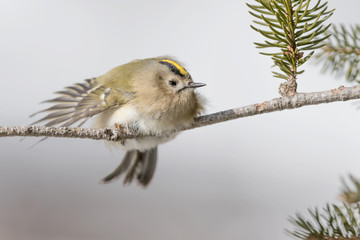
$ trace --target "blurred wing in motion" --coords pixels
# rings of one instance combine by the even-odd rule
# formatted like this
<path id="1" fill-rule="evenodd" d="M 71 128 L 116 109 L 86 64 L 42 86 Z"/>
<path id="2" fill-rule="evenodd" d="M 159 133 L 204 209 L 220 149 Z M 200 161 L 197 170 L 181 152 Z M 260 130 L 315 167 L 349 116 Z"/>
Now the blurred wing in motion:
<path id="1" fill-rule="evenodd" d="M 43 126 L 54 126 L 67 127 L 77 123 L 77 127 L 81 126 L 89 119 L 93 116 L 111 108 L 123 105 L 125 103 L 132 97 L 132 93 L 119 89 L 108 88 L 97 83 L 97 78 L 93 78 L 91 79 L 86 79 L 84 83 L 77 83 L 64 89 L 66 90 L 55 92 L 61 96 L 50 100 L 45 101 L 42 103 L 56 103 L 56 104 L 48 108 L 35 113 L 30 116 L 31 117 L 44 112 L 50 112 L 44 117 L 32 123 L 31 126 L 42 122 L 46 122 Z M 43 141 L 48 137 L 45 137 L 30 147 L 30 148 Z"/>
<path id="2" fill-rule="evenodd" d="M 52 126 L 61 124 L 60 127 L 65 127 L 70 126 L 78 121 L 83 120 L 78 124 L 78 128 L 82 125 L 91 117 L 109 108 L 118 105 L 116 104 L 110 105 L 105 102 L 110 92 L 110 88 L 107 92 L 104 86 L 97 86 L 95 77 L 91 79 L 86 79 L 84 83 L 78 83 L 65 88 L 66 89 L 55 93 L 62 95 L 59 97 L 42 102 L 45 103 L 57 103 L 54 105 L 41 111 L 35 113 L 30 116 L 31 117 L 43 112 L 51 112 L 44 117 L 32 123 L 31 125 L 37 124 L 41 122 L 46 122 L 45 126 Z"/>
<path id="3" fill-rule="evenodd" d="M 79 127 L 85 123 L 90 118 L 95 115 L 108 109 L 119 105 L 122 102 L 113 102 L 109 101 L 112 90 L 103 86 L 98 86 L 96 82 L 96 78 L 88 79 L 83 83 L 78 83 L 65 88 L 66 89 L 55 93 L 62 95 L 58 97 L 42 103 L 56 103 L 56 104 L 48 108 L 35 113 L 30 116 L 31 117 L 43 112 L 51 112 L 44 117 L 32 123 L 32 125 L 42 122 L 46 122 L 45 126 L 53 126 L 61 124 L 60 127 L 66 127 L 76 123 L 82 120 L 77 126 Z"/>

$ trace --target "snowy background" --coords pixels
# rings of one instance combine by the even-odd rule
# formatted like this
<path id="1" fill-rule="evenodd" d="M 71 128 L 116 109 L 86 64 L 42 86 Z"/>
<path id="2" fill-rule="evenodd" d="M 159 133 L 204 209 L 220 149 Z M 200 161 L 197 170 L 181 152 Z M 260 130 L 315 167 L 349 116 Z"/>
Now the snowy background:
<path id="1" fill-rule="evenodd" d="M 46 240 L 51 239 L 85 240 L 146 239 L 290 239 L 284 233 L 284 227 L 291 227 L 286 219 L 297 211 L 304 212 L 309 207 L 337 201 L 340 185 L 339 177 L 350 172 L 360 177 L 358 147 L 360 111 L 356 110 L 357 102 L 329 104 L 267 114 L 232 121 L 184 132 L 175 140 L 159 147 L 159 160 L 155 176 L 149 187 L 145 190 L 133 184 L 124 188 L 121 181 L 105 185 L 98 181 L 113 170 L 122 158 L 123 152 L 109 152 L 102 142 L 70 139 L 50 139 L 29 150 L 29 146 L 38 139 L 33 138 L 20 142 L 18 138 L 0 138 L 0 239 Z M 0 125 L 28 125 L 32 120 L 27 117 L 32 113 L 43 108 L 38 102 L 54 97 L 53 92 L 84 79 L 101 75 L 113 67 L 135 59 L 170 54 L 183 61 L 195 81 L 208 83 L 206 87 L 198 89 L 208 100 L 207 113 L 260 102 L 278 97 L 279 80 L 272 78 L 270 59 L 260 55 L 253 45 L 253 41 L 261 41 L 262 37 L 250 29 L 251 17 L 244 1 L 190 1 L 139 1 L 106 1 L 0 0 Z M 308 92 L 326 90 L 348 84 L 329 75 L 320 75 L 319 66 L 307 62 L 305 73 L 298 78 L 299 92 Z M 329 7 L 337 9 L 330 21 L 336 23 L 359 23 L 360 2 L 356 0 L 339 1 L 329 0 Z"/>

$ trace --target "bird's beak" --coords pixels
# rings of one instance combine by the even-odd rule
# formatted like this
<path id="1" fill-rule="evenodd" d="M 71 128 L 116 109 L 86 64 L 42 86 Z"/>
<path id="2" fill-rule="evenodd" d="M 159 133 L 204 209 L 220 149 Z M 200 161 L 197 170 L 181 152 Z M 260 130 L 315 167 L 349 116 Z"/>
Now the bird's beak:
<path id="1" fill-rule="evenodd" d="M 185 87 L 188 88 L 196 88 L 206 86 L 206 84 L 204 83 L 188 82 L 190 83 Z"/>
<path id="2" fill-rule="evenodd" d="M 206 86 L 206 84 L 202 83 L 189 82 L 188 85 L 186 85 L 182 88 L 177 91 L 177 93 L 180 93 L 182 90 L 190 88 L 196 88 Z"/>

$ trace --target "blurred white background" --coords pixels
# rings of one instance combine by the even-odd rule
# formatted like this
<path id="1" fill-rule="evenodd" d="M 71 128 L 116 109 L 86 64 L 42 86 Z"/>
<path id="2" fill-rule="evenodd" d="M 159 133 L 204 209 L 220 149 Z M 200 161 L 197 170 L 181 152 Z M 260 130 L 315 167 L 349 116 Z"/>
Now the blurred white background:
<path id="1" fill-rule="evenodd" d="M 284 233 L 284 228 L 290 226 L 286 219 L 297 211 L 305 212 L 306 208 L 336 201 L 340 185 L 339 177 L 350 172 L 359 177 L 358 144 L 360 112 L 355 101 L 314 106 L 251 117 L 184 132 L 175 140 L 160 147 L 158 166 L 153 180 L 146 190 L 133 184 L 124 188 L 121 181 L 106 185 L 98 184 L 99 180 L 113 170 L 122 158 L 123 153 L 111 153 L 102 142 L 70 139 L 50 139 L 29 150 L 29 146 L 39 139 L 33 138 L 20 142 L 18 138 L 0 138 L 0 239 L 70 239 L 110 239 L 290 239 Z M 83 79 L 100 75 L 114 67 L 134 59 L 170 54 L 183 61 L 195 81 L 206 82 L 208 87 L 198 89 L 208 100 L 207 113 L 260 102 L 278 97 L 279 80 L 272 78 L 270 59 L 260 55 L 253 45 L 253 41 L 261 41 L 262 37 L 248 27 L 252 20 L 244 1 L 193 1 L 189 0 L 179 1 L 106 1 L 0 0 L 0 79 L 1 84 L 0 107 L 0 125 L 28 125 L 32 120 L 27 117 L 32 113 L 45 107 L 37 104 L 42 101 L 54 97 L 52 93 Z M 306 92 L 325 90 L 348 84 L 329 75 L 321 75 L 319 66 L 308 62 L 304 67 L 307 71 L 298 79 L 299 91 Z M 329 7 L 337 9 L 330 21 L 336 23 L 359 23 L 360 2 L 356 0 L 339 1 L 329 0 Z"/>

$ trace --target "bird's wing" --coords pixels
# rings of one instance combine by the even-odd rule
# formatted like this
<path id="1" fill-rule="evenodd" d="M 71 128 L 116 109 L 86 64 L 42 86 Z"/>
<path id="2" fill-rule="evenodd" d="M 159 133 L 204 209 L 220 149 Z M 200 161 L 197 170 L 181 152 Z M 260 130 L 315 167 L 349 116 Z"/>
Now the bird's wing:
<path id="1" fill-rule="evenodd" d="M 44 126 L 52 126 L 59 125 L 62 127 L 70 126 L 81 121 L 77 126 L 79 127 L 85 123 L 89 118 L 106 110 L 115 107 L 120 106 L 127 102 L 131 97 L 131 92 L 127 92 L 123 90 L 119 89 L 108 88 L 98 84 L 96 78 L 91 79 L 87 79 L 84 83 L 78 83 L 65 88 L 65 90 L 57 92 L 55 92 L 61 96 L 50 100 L 44 101 L 46 103 L 55 103 L 55 105 L 41 111 L 34 113 L 29 117 L 32 117 L 39 113 L 45 112 L 49 112 L 46 116 L 32 123 L 32 125 L 42 122 L 46 122 Z"/>

